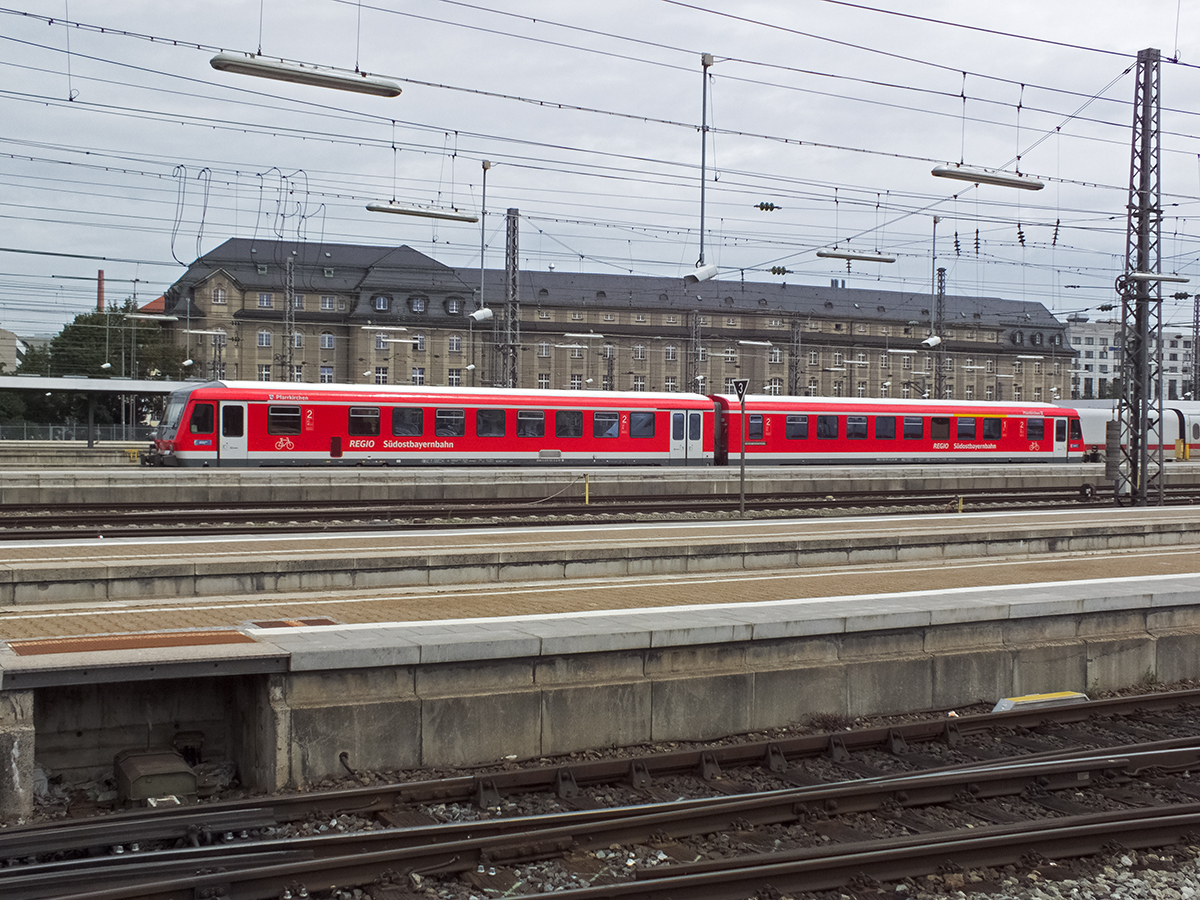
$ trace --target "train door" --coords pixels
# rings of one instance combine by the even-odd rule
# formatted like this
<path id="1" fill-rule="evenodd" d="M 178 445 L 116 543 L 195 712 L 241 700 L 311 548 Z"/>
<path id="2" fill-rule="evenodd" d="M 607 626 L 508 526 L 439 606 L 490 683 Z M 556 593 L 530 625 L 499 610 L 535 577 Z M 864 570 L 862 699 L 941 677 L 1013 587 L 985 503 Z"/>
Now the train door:
<path id="1" fill-rule="evenodd" d="M 247 421 L 247 404 L 243 402 L 221 402 L 219 458 L 221 462 L 230 461 L 245 461 L 248 456 Z"/>
<path id="2" fill-rule="evenodd" d="M 1066 459 L 1068 455 L 1068 420 L 1065 418 L 1053 418 L 1054 426 L 1053 459 Z"/>
<path id="3" fill-rule="evenodd" d="M 703 463 L 703 413 L 689 409 L 688 411 L 672 411 L 671 416 L 671 427 L 669 456 L 672 463 L 697 465 Z"/>

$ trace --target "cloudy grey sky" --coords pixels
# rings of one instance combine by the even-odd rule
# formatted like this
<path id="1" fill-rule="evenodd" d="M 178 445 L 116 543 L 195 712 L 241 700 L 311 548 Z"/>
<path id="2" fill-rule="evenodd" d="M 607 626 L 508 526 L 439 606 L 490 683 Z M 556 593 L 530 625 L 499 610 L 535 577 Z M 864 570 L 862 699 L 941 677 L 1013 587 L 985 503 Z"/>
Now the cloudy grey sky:
<path id="1" fill-rule="evenodd" d="M 935 244 L 937 265 L 947 267 L 948 292 L 1034 299 L 1063 314 L 1113 301 L 1112 281 L 1123 267 L 1135 59 L 1143 47 L 1162 50 L 1163 268 L 1198 276 L 1200 177 L 1200 7 L 1177 0 L 978 0 L 866 0 L 861 4 L 816 0 L 614 0 L 601 4 L 539 0 L 176 0 L 170 4 L 118 0 L 32 0 L 0 12 L 0 326 L 24 334 L 51 332 L 94 304 L 96 269 L 106 270 L 109 299 L 158 296 L 195 256 L 234 236 L 411 246 L 451 266 L 479 267 L 480 226 L 368 213 L 364 204 L 377 199 L 479 212 L 483 158 L 495 162 L 487 177 L 487 266 L 503 265 L 504 208 L 521 211 L 520 262 L 525 268 L 683 276 L 699 253 L 702 52 L 714 54 L 709 83 L 705 256 L 728 281 L 780 281 L 769 268 L 785 265 L 794 284 L 845 278 L 847 287 L 930 290 Z M 400 98 L 382 99 L 225 74 L 208 66 L 216 48 L 254 52 L 392 77 L 403 84 Z M 1041 193 L 963 184 L 930 177 L 933 164 L 961 161 L 969 165 L 1015 169 L 1047 180 Z M 896 255 L 895 265 L 820 260 L 814 250 L 835 245 Z M 1191 323 L 1191 302 L 1171 306 L 1167 320 Z"/>

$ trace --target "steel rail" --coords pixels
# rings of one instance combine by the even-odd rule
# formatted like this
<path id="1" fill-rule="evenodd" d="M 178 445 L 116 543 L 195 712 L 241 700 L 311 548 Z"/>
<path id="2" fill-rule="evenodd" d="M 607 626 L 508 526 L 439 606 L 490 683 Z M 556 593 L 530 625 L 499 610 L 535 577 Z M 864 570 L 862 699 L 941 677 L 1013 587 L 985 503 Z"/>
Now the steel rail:
<path id="1" fill-rule="evenodd" d="M 759 765 L 777 773 L 786 771 L 795 761 L 829 756 L 835 747 L 852 753 L 882 749 L 903 758 L 907 745 L 938 742 L 954 748 L 968 738 L 997 728 L 1030 729 L 1049 724 L 1072 724 L 1103 716 L 1126 716 L 1140 712 L 1156 712 L 1200 705 L 1200 689 L 1104 699 L 1057 707 L 938 718 L 851 730 L 737 743 L 628 757 L 462 775 L 446 778 L 310 793 L 211 802 L 202 807 L 210 816 L 267 806 L 282 821 L 295 821 L 313 814 L 346 814 L 369 815 L 400 804 L 472 802 L 481 807 L 495 806 L 507 794 L 550 792 L 569 800 L 583 787 L 623 781 L 647 787 L 655 778 L 693 774 L 710 779 L 729 779 L 728 769 Z M 1189 748 L 1197 739 L 1187 737 L 1142 745 L 1095 748 L 1093 755 Z M 1028 754 L 1014 758 L 1050 761 L 1081 756 L 1085 751 L 1068 750 L 1045 754 Z M 168 809 L 151 812 L 150 818 L 181 815 L 184 811 Z M 977 764 L 937 768 L 948 771 Z M 32 829 L 36 826 L 19 826 L 14 832 Z"/>
<path id="2" fill-rule="evenodd" d="M 1099 773 L 1122 771 L 1130 765 L 1127 758 L 1107 757 L 1037 765 L 987 766 L 948 775 L 909 775 L 872 785 L 853 783 L 769 792 L 745 797 L 699 800 L 614 810 L 607 809 L 510 820 L 495 820 L 254 844 L 256 852 L 286 847 L 312 853 L 314 860 L 273 867 L 230 870 L 212 876 L 191 872 L 157 882 L 60 896 L 65 900 L 149 900 L 171 896 L 185 884 L 201 888 L 221 888 L 233 900 L 269 897 L 278 891 L 281 880 L 292 879 L 309 887 L 362 885 L 395 868 L 449 876 L 486 864 L 523 862 L 560 855 L 570 850 L 599 849 L 615 843 L 641 842 L 651 835 L 679 838 L 746 825 L 771 825 L 823 816 L 833 811 L 843 814 L 879 809 L 886 804 L 907 807 L 946 803 L 966 794 L 982 799 L 1028 791 L 1077 790 Z M 1175 811 L 1187 809 L 1200 816 L 1200 804 L 1170 807 Z"/>

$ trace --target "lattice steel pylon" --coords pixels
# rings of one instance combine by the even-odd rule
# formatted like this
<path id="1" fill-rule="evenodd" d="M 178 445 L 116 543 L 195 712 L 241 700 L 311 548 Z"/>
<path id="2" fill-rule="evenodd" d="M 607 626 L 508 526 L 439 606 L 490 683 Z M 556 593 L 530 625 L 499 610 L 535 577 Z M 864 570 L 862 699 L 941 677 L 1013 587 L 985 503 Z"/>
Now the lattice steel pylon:
<path id="1" fill-rule="evenodd" d="M 802 345 L 802 324 L 798 318 L 793 318 L 791 325 L 790 343 L 788 361 L 788 384 L 787 393 L 791 396 L 800 396 L 803 392 L 801 387 Z"/>
<path id="2" fill-rule="evenodd" d="M 286 261 L 285 271 L 284 352 L 284 378 L 279 380 L 296 381 L 294 369 L 295 364 L 294 358 L 296 326 L 295 317 L 295 292 L 294 277 L 295 269 L 293 256 L 289 256 Z"/>
<path id="3" fill-rule="evenodd" d="M 1120 345 L 1121 375 L 1118 421 L 1120 456 L 1114 477 L 1115 500 L 1140 506 L 1163 503 L 1162 390 L 1162 285 L 1151 276 L 1161 275 L 1160 241 L 1161 225 L 1160 150 L 1160 50 L 1147 48 L 1137 54 L 1125 269 L 1116 284 L 1122 305 Z"/>
<path id="4" fill-rule="evenodd" d="M 946 383 L 947 379 L 945 333 L 945 306 L 946 268 L 938 267 L 936 271 L 936 292 L 931 334 L 940 338 L 932 354 L 934 386 L 933 398 L 941 400 L 946 398 Z"/>
<path id="5" fill-rule="evenodd" d="M 494 319 L 494 345 L 499 364 L 494 367 L 496 386 L 514 388 L 519 387 L 520 337 L 518 236 L 519 232 L 519 209 L 509 208 L 506 213 L 505 298 L 504 314 L 502 319 Z"/>

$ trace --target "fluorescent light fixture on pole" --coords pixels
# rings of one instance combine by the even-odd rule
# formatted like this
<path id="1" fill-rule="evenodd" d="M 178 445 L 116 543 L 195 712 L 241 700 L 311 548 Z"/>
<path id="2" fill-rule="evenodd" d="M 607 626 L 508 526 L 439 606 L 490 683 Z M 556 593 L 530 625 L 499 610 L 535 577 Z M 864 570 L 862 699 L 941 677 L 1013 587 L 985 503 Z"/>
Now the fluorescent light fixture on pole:
<path id="1" fill-rule="evenodd" d="M 307 64 L 264 59 L 258 55 L 222 52 L 210 59 L 210 65 L 219 71 L 248 75 L 289 82 L 385 97 L 394 97 L 400 95 L 402 89 L 395 82 L 363 73 L 355 73 Z"/>
<path id="2" fill-rule="evenodd" d="M 366 204 L 366 209 L 373 212 L 393 214 L 473 223 L 480 221 L 478 216 L 453 210 L 444 210 L 424 207 L 412 206 L 390 202 L 381 201 Z"/>
<path id="3" fill-rule="evenodd" d="M 1044 183 L 1033 178 L 1018 173 L 959 165 L 938 165 L 930 173 L 936 177 L 965 181 L 977 184 L 986 184 L 1035 191 L 1044 189 Z"/>
<path id="4" fill-rule="evenodd" d="M 839 259 L 850 261 L 862 261 L 884 263 L 895 263 L 895 257 L 891 257 L 875 252 L 855 252 L 833 248 L 833 249 L 816 250 L 816 257 Z"/>

